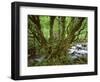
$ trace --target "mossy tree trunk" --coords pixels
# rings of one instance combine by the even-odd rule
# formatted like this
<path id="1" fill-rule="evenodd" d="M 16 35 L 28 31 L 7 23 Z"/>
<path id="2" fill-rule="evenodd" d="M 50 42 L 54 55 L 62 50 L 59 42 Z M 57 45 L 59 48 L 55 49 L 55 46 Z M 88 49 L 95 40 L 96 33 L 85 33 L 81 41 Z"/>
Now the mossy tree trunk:
<path id="1" fill-rule="evenodd" d="M 68 61 L 64 58 L 67 58 L 67 54 L 66 56 L 67 51 L 70 47 L 73 42 L 78 35 L 76 37 L 76 33 L 79 34 L 76 32 L 80 32 L 79 29 L 80 31 L 83 22 L 85 18 L 79 17 L 72 17 L 71 23 L 67 26 L 69 27 L 66 27 L 65 22 L 66 22 L 65 17 L 58 17 L 58 20 L 62 19 L 60 20 L 62 21 L 58 23 L 61 23 L 58 25 L 61 25 L 61 29 L 63 29 L 57 33 L 59 33 L 61 34 L 58 34 L 58 38 L 60 42 L 56 43 L 56 45 L 52 44 L 54 43 L 53 39 L 54 41 L 54 36 L 56 36 L 52 33 L 54 32 L 53 30 L 54 26 L 54 22 L 56 18 L 55 16 L 50 16 L 50 30 L 49 32 L 50 36 L 49 41 L 45 39 L 47 38 L 44 37 L 43 31 L 42 33 L 41 26 L 39 16 L 30 15 L 29 18 L 31 21 L 32 22 L 34 23 L 35 27 L 31 27 L 35 29 L 34 30 L 32 33 L 39 43 L 41 47 L 42 48 L 44 49 L 46 53 L 45 56 L 46 54 L 46 59 L 49 64 L 61 64 L 66 62 Z M 65 37 L 65 33 L 67 33 L 67 37 Z M 66 32 L 65 28 L 68 28 Z"/>

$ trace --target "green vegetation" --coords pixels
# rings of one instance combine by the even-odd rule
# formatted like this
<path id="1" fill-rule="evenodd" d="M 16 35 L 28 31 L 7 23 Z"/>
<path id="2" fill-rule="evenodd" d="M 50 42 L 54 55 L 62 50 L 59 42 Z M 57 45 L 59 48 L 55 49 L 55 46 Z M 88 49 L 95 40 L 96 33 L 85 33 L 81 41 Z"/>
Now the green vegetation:
<path id="1" fill-rule="evenodd" d="M 71 46 L 77 43 L 83 43 L 81 42 L 87 43 L 88 28 L 87 19 L 86 17 L 78 17 L 60 16 L 44 16 L 28 15 L 28 66 L 39 66 L 56 65 L 61 65 L 78 64 L 83 64 L 87 63 L 87 57 L 86 59 L 80 58 L 80 60 L 72 62 L 68 59 L 68 49 L 72 47 Z M 36 61 L 39 57 L 41 58 L 40 60 Z"/>

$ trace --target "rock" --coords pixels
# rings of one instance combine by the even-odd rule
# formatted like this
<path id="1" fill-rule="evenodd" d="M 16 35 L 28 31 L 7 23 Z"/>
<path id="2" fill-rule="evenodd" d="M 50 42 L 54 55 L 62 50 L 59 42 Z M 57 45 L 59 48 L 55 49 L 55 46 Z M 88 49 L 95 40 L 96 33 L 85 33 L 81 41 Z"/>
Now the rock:
<path id="1" fill-rule="evenodd" d="M 70 48 L 68 54 L 69 52 L 69 58 L 74 59 L 80 58 L 81 57 L 85 57 L 83 58 L 87 57 L 88 53 L 87 48 L 87 43 L 81 43 L 77 44 L 73 46 Z"/>
<path id="2" fill-rule="evenodd" d="M 35 61 L 40 62 L 46 57 L 44 56 L 36 56 L 34 59 Z"/>

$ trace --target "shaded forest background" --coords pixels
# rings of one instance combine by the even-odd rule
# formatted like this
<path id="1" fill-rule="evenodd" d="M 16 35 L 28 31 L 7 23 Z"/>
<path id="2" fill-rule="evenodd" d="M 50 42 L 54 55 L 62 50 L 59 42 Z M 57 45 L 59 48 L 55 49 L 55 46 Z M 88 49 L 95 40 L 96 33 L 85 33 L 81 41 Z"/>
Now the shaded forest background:
<path id="1" fill-rule="evenodd" d="M 70 64 L 70 61 L 68 59 L 68 49 L 73 45 L 77 43 L 85 43 L 87 42 L 88 28 L 87 23 L 88 19 L 85 17 L 79 17 L 63 16 L 44 16 L 32 15 L 28 15 L 28 66 L 36 66 L 58 65 L 66 65 Z M 40 58 L 38 57 L 43 58 L 41 62 L 37 62 L 33 60 L 36 58 Z"/>

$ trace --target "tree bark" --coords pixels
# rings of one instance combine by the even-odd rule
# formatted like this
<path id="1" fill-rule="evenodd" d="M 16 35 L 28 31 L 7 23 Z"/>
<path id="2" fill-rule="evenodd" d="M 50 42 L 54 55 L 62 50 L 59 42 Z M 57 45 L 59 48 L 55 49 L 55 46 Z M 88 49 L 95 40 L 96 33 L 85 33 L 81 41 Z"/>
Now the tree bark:
<path id="1" fill-rule="evenodd" d="M 53 39 L 53 28 L 55 17 L 56 16 L 50 16 L 50 39 L 51 43 Z"/>

